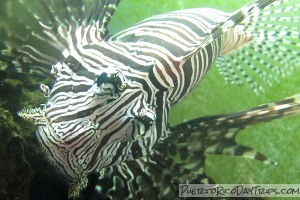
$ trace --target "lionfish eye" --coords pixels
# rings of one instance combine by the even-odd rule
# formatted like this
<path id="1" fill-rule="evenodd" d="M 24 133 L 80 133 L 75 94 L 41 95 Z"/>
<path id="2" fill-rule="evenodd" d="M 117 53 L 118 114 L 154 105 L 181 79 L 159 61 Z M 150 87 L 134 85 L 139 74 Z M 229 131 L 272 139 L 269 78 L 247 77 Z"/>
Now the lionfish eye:
<path id="1" fill-rule="evenodd" d="M 94 91 L 97 94 L 100 96 L 108 95 L 111 96 L 118 97 L 118 96 L 122 90 L 126 87 L 125 79 L 124 75 L 120 72 L 116 71 L 118 72 L 109 73 L 105 72 L 102 73 L 96 78 L 95 83 L 96 87 Z"/>
<path id="2" fill-rule="evenodd" d="M 102 74 L 97 77 L 96 81 L 97 87 L 103 87 L 103 84 L 109 84 L 113 86 L 117 91 L 123 83 L 120 76 L 122 75 L 118 73 L 120 72 L 118 72 L 113 74 L 109 74 L 105 72 L 102 73 Z"/>
<path id="3" fill-rule="evenodd" d="M 122 82 L 119 72 L 118 73 L 112 74 L 109 79 L 109 83 L 110 83 L 114 86 L 116 91 L 117 91 L 119 90 L 121 85 L 122 85 Z"/>
<path id="4" fill-rule="evenodd" d="M 104 83 L 106 82 L 108 75 L 108 74 L 104 72 L 105 73 L 103 73 L 97 78 L 96 82 L 98 87 L 99 87 Z"/>

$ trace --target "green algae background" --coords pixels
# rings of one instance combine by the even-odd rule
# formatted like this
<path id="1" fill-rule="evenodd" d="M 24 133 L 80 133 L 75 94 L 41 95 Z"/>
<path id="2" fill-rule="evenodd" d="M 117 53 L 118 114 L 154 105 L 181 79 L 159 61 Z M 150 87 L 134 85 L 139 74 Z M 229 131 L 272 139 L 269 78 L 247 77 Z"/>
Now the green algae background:
<path id="1" fill-rule="evenodd" d="M 299 144 L 300 138 L 300 116 L 293 116 L 254 126 L 240 132 L 237 139 L 239 143 L 253 148 L 259 151 L 278 163 L 277 165 L 267 165 L 260 162 L 248 159 L 230 156 L 208 155 L 208 159 L 206 160 L 205 171 L 210 176 L 218 183 L 243 183 L 288 184 L 300 184 L 300 160 L 299 156 L 300 148 Z M 226 84 L 223 78 L 214 66 L 208 74 L 191 95 L 176 105 L 172 107 L 169 121 L 171 126 L 196 117 L 217 114 L 229 113 L 254 107 L 258 105 L 283 99 L 296 94 L 300 92 L 300 71 L 299 67 L 290 77 L 282 78 L 281 83 L 275 84 L 273 87 L 267 88 L 265 93 L 257 95 L 246 85 L 240 86 Z M 250 1 L 242 0 L 237 1 L 227 0 L 138 0 L 123 0 L 120 5 L 110 25 L 110 29 L 112 33 L 122 30 L 147 17 L 169 11 L 181 9 L 200 7 L 211 7 L 227 11 L 233 11 Z"/>

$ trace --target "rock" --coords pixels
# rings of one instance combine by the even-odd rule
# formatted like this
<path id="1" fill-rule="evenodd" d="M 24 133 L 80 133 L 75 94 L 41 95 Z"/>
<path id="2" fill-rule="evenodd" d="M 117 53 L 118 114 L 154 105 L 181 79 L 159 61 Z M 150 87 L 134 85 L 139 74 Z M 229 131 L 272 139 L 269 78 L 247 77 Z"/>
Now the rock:
<path id="1" fill-rule="evenodd" d="M 20 199 L 20 197 L 28 196 L 28 185 L 29 185 L 32 173 L 30 163 L 25 159 L 24 148 L 24 139 L 22 138 L 20 129 L 18 125 L 14 121 L 12 114 L 6 110 L 0 107 L 0 161 L 1 159 L 0 168 L 0 199 Z"/>

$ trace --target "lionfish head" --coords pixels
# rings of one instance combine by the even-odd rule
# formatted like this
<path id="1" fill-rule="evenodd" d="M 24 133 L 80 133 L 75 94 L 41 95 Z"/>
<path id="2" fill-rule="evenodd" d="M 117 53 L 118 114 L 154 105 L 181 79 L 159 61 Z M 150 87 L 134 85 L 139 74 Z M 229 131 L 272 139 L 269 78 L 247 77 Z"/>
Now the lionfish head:
<path id="1" fill-rule="evenodd" d="M 69 56 L 64 63 L 60 63 L 53 66 L 52 72 L 56 77 L 56 82 L 52 89 L 44 85 L 40 85 L 45 94 L 48 98 L 47 102 L 39 108 L 31 109 L 25 109 L 19 112 L 20 116 L 38 125 L 37 135 L 41 145 L 51 162 L 72 180 L 82 176 L 83 173 L 87 173 L 122 162 L 123 161 L 133 159 L 138 156 L 141 152 L 140 144 L 149 139 L 154 130 L 151 127 L 155 126 L 156 115 L 153 106 L 149 104 L 149 95 L 143 88 L 142 84 L 130 77 L 131 70 L 114 66 L 110 67 L 88 66 L 82 61 L 78 62 L 74 57 Z"/>

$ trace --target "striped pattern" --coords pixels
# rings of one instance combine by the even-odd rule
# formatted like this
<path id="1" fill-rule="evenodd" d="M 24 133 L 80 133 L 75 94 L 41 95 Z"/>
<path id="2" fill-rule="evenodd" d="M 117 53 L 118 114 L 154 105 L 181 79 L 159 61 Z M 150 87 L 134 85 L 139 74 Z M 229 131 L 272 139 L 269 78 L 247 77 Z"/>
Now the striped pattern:
<path id="1" fill-rule="evenodd" d="M 89 187 L 95 189 L 93 194 L 90 190 L 82 191 L 81 198 L 86 199 L 92 197 L 100 199 L 104 198 L 111 199 L 147 199 L 148 196 L 152 199 L 178 199 L 178 185 L 183 183 L 202 184 L 215 182 L 205 174 L 204 165 L 207 154 L 239 156 L 250 159 L 254 159 L 269 164 L 276 165 L 276 162 L 269 159 L 264 155 L 249 147 L 241 145 L 236 142 L 236 138 L 239 132 L 247 128 L 247 127 L 300 113 L 300 94 L 293 96 L 280 101 L 267 104 L 243 111 L 221 115 L 207 116 L 194 119 L 178 125 L 171 128 L 172 135 L 162 142 L 157 145 L 155 150 L 152 155 L 119 165 L 103 169 L 100 178 L 95 177 Z"/>
<path id="2" fill-rule="evenodd" d="M 226 13 L 212 9 L 190 9 L 157 16 L 144 20 L 139 24 L 117 34 L 113 36 L 110 40 L 116 42 L 125 42 L 131 52 L 136 52 L 136 60 L 146 59 L 155 63 L 152 70 L 151 79 L 155 79 L 156 87 L 169 91 L 168 100 L 172 104 L 176 103 L 185 96 L 196 86 L 199 81 L 206 73 L 208 69 L 214 61 L 220 51 L 220 39 L 213 41 L 204 48 L 197 51 L 203 40 L 210 32 L 222 22 L 226 21 L 230 16 Z"/>
<path id="3" fill-rule="evenodd" d="M 1 60 L 11 60 L 17 66 L 36 66 L 43 71 L 50 71 L 56 77 L 56 82 L 50 91 L 47 86 L 42 85 L 42 89 L 48 97 L 46 104 L 38 109 L 20 111 L 19 115 L 32 122 L 39 124 L 37 134 L 40 143 L 50 161 L 67 177 L 74 182 L 70 192 L 70 196 L 76 196 L 87 184 L 87 174 L 153 154 L 157 147 L 177 132 L 167 127 L 168 113 L 171 106 L 187 96 L 205 75 L 218 56 L 224 56 L 254 40 L 255 27 L 264 8 L 269 15 L 276 13 L 272 8 L 288 1 L 282 0 L 259 0 L 249 4 L 234 13 L 227 13 L 213 9 L 194 9 L 178 11 L 152 17 L 113 36 L 108 35 L 106 28 L 119 1 L 97 1 L 89 8 L 79 0 L 72 4 L 66 1 L 61 1 L 66 11 L 55 10 L 55 1 L 42 0 L 40 5 L 47 15 L 47 21 L 42 19 L 43 15 L 30 15 L 34 25 L 27 27 L 26 32 L 37 26 L 41 33 L 35 33 L 27 39 L 14 37 L 10 33 L 4 34 L 6 49 L 2 51 Z M 27 13 L 32 11 L 25 1 L 17 1 L 13 4 L 21 5 Z M 244 61 L 252 67 L 248 61 L 251 54 L 246 51 Z M 295 9 L 289 9 L 293 12 L 297 12 L 300 4 L 296 3 Z M 82 11 L 74 12 L 77 2 Z M 246 79 L 249 75 L 240 70 Z M 226 69 L 221 69 L 226 78 Z M 8 26 L 2 30 L 11 30 Z M 288 9 L 277 8 L 288 12 Z M 290 36 L 290 32 L 286 32 L 286 36 Z M 16 46 L 18 50 L 10 48 Z M 197 129 L 202 127 L 192 126 Z M 275 34 L 276 37 L 283 34 Z"/>
<path id="4" fill-rule="evenodd" d="M 91 41 L 102 41 L 108 34 L 107 26 L 120 0 L 102 0 L 90 1 L 74 0 L 70 1 L 44 0 L 39 1 L 23 0 L 10 1 L 6 0 L 0 2 L 0 11 L 1 15 L 0 22 L 0 35 L 1 39 L 0 46 L 0 59 L 8 64 L 5 70 L 46 75 L 50 75 L 51 66 L 59 62 L 62 63 L 70 53 L 80 46 L 91 43 Z"/>
<path id="5" fill-rule="evenodd" d="M 138 36 L 126 42 L 131 33 L 130 29 L 102 42 L 96 40 L 87 45 L 79 47 L 69 55 L 64 63 L 53 66 L 53 70 L 56 71 L 57 81 L 53 88 L 43 111 L 48 124 L 38 128 L 38 138 L 50 160 L 67 175 L 72 179 L 82 177 L 83 172 L 91 172 L 126 161 L 135 159 L 150 154 L 158 141 L 167 136 L 167 117 L 170 106 L 188 94 L 191 90 L 204 75 L 215 59 L 220 50 L 220 40 L 216 40 L 190 58 L 186 58 L 212 29 L 228 17 L 225 13 L 216 10 L 197 9 L 167 14 L 149 19 L 134 27 L 134 34 L 141 32 L 142 42 Z M 118 79 L 125 88 L 112 89 L 107 93 L 103 88 L 116 87 L 112 81 L 104 81 L 99 87 L 96 80 L 103 74 L 110 76 L 117 74 Z M 186 29 L 190 30 L 180 39 L 182 45 L 176 44 L 178 38 L 174 36 L 171 41 L 161 40 L 167 37 L 163 34 L 173 32 L 178 34 Z M 171 25 L 179 22 L 183 25 L 181 30 L 171 29 Z M 155 23 L 160 21 L 165 24 L 166 29 L 158 28 Z M 148 119 L 143 119 L 142 113 L 146 110 L 146 115 L 153 115 Z M 159 40 L 152 34 L 157 28 Z M 193 35 L 195 39 L 188 41 L 189 35 Z M 151 29 L 151 34 L 146 35 L 147 29 Z M 141 29 L 146 29 L 144 33 Z M 78 190 L 75 186 L 74 191 Z"/>

